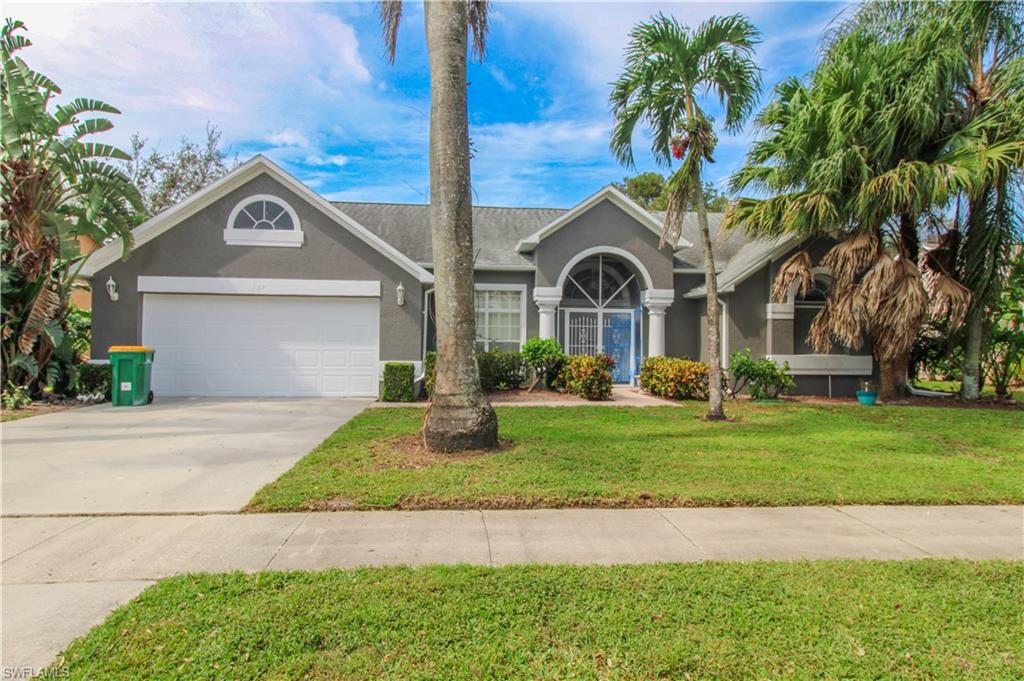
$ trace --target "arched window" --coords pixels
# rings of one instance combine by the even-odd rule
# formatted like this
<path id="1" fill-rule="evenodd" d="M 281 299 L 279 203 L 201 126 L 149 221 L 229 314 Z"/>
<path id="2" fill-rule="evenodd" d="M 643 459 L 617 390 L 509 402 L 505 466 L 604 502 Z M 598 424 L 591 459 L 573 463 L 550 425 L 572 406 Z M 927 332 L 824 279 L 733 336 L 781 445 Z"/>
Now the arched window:
<path id="1" fill-rule="evenodd" d="M 225 231 L 225 242 L 231 245 L 264 246 L 302 246 L 303 236 L 299 219 L 293 208 L 280 198 L 270 195 L 255 195 L 246 198 L 237 204 L 230 214 Z"/>
<path id="2" fill-rule="evenodd" d="M 799 307 L 821 307 L 825 304 L 829 289 L 831 285 L 831 279 L 828 275 L 822 274 L 815 274 L 811 288 L 803 295 L 795 295 L 794 304 Z"/>
<path id="3" fill-rule="evenodd" d="M 641 306 L 641 291 L 637 278 L 624 263 L 612 257 L 597 255 L 585 259 L 576 264 L 570 272 L 564 284 L 562 306 L 568 307 L 624 308 L 631 309 Z"/>

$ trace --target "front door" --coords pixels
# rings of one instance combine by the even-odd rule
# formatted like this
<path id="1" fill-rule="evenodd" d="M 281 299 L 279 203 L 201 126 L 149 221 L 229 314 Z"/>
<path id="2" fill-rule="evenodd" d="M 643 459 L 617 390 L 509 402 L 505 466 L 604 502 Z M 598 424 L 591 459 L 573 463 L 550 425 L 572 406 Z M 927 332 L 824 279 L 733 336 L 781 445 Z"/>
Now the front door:
<path id="1" fill-rule="evenodd" d="M 629 383 L 632 377 L 631 364 L 633 345 L 633 334 L 632 311 L 613 312 L 605 310 L 601 313 L 603 318 L 602 350 L 606 356 L 614 357 L 613 382 L 618 383 Z"/>

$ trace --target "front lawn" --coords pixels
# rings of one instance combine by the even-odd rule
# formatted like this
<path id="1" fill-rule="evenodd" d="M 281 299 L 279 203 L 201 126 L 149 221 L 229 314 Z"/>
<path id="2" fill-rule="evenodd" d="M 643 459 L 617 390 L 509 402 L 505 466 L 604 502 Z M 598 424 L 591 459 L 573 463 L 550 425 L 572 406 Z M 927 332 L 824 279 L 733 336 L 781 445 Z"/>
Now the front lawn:
<path id="1" fill-rule="evenodd" d="M 960 381 L 920 380 L 915 382 L 916 387 L 925 389 L 951 393 L 958 394 L 961 388 Z M 995 396 L 994 388 L 990 385 L 985 385 L 982 389 L 981 393 L 983 398 L 993 399 Z M 1024 389 L 1018 389 L 1010 393 L 1010 397 L 1014 400 L 1020 402 L 1024 402 Z"/>
<path id="2" fill-rule="evenodd" d="M 677 564 L 609 567 L 560 566 L 385 568 L 340 571 L 178 576 L 156 584 L 72 646 L 51 673 L 76 679 L 255 679 L 492 679 L 877 678 L 949 678 L 1018 679 L 1024 677 L 1020 603 L 1024 600 L 1024 562 L 903 561 L 899 562 L 846 561 Z"/>
<path id="3" fill-rule="evenodd" d="M 1024 415 L 1012 411 L 783 403 L 764 405 L 741 402 L 726 405 L 735 422 L 710 424 L 696 417 L 706 409 L 700 402 L 665 408 L 565 407 L 499 407 L 500 433 L 512 446 L 499 452 L 453 457 L 427 454 L 419 447 L 416 435 L 424 417 L 421 409 L 369 409 L 338 430 L 278 480 L 256 493 L 247 510 L 476 508 L 604 506 L 771 505 L 882 503 L 1016 503 L 1024 500 Z"/>

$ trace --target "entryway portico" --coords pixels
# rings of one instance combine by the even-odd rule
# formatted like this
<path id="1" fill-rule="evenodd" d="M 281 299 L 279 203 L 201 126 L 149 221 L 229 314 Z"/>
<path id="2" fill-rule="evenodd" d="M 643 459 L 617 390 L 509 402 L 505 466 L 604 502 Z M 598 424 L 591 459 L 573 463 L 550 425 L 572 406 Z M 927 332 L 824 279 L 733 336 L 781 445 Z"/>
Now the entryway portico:
<path id="1" fill-rule="evenodd" d="M 557 280 L 557 286 L 534 288 L 534 299 L 539 311 L 539 330 L 541 338 L 557 338 L 567 353 L 587 355 L 601 353 L 615 358 L 616 365 L 612 376 L 616 383 L 632 383 L 645 356 L 663 355 L 665 351 L 665 312 L 674 299 L 674 289 L 656 289 L 650 272 L 641 260 L 627 250 L 612 246 L 598 246 L 582 250 L 566 262 Z"/>

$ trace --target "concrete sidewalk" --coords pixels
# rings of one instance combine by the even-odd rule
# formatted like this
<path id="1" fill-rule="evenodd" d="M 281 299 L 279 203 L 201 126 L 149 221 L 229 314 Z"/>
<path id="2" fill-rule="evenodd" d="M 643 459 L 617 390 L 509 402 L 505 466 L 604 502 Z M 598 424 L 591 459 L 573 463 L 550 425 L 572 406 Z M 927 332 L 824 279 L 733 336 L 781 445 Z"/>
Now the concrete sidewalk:
<path id="1" fill-rule="evenodd" d="M 74 638 L 83 634 L 115 606 L 130 599 L 156 579 L 184 572 L 275 569 L 300 570 L 395 564 L 468 563 L 493 566 L 520 563 L 646 563 L 672 561 L 847 558 L 888 559 L 923 558 L 1024 559 L 1024 506 L 884 507 L 836 507 L 387 512 L 45 517 L 3 518 L 3 667 L 43 667 Z"/>

